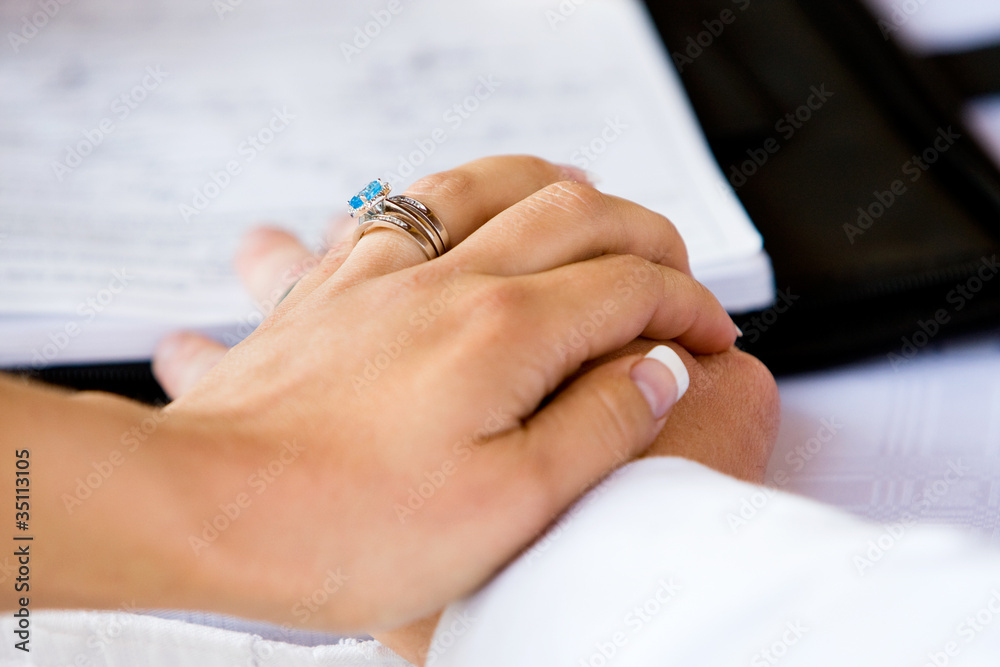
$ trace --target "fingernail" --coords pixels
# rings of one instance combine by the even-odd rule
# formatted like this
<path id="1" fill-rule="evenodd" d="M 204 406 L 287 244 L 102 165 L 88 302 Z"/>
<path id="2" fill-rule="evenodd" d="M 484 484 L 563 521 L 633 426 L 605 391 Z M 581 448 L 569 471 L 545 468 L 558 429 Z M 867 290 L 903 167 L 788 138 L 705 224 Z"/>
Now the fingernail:
<path id="1" fill-rule="evenodd" d="M 594 186 L 598 180 L 595 175 L 577 167 L 570 165 L 560 165 L 562 172 L 562 179 Z"/>
<path id="2" fill-rule="evenodd" d="M 742 330 L 739 326 L 734 323 L 735 330 L 736 332 L 737 338 L 741 338 L 745 335 L 744 334 Z"/>
<path id="3" fill-rule="evenodd" d="M 161 362 L 169 362 L 186 342 L 186 335 L 179 333 L 169 335 L 161 340 L 156 347 L 154 354 L 154 358 Z"/>
<path id="4" fill-rule="evenodd" d="M 673 405 L 683 397 L 689 387 L 689 375 L 683 362 L 673 350 L 666 346 L 657 346 L 632 368 L 630 376 L 646 399 L 656 419 L 662 418 Z"/>

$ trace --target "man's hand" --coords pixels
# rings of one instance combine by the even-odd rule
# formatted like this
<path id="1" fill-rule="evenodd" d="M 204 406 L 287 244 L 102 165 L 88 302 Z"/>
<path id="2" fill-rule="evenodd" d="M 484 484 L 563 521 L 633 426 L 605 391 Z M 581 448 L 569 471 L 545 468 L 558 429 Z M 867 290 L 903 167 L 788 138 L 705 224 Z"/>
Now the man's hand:
<path id="1" fill-rule="evenodd" d="M 684 361 L 690 376 L 690 389 L 675 407 L 665 427 L 644 457 L 659 456 L 677 456 L 695 461 L 738 479 L 757 484 L 762 483 L 775 442 L 780 420 L 780 399 L 777 387 L 769 370 L 756 358 L 735 348 L 720 354 L 693 357 L 676 343 L 668 343 Z M 621 355 L 646 352 L 658 343 L 640 339 L 622 349 Z"/>
<path id="2" fill-rule="evenodd" d="M 690 387 L 684 397 L 675 405 L 665 427 L 644 457 L 675 456 L 696 461 L 733 477 L 753 483 L 762 483 L 776 438 L 780 419 L 780 398 L 773 377 L 764 365 L 754 357 L 734 348 L 720 354 L 693 357 L 677 344 L 668 343 L 684 361 L 690 376 Z M 435 615 L 394 631 L 375 635 L 376 639 L 416 665 L 424 665 L 439 615 Z M 602 361 L 637 353 L 643 354 L 659 343 L 640 338 Z M 656 512 L 655 506 L 643 509 Z"/>

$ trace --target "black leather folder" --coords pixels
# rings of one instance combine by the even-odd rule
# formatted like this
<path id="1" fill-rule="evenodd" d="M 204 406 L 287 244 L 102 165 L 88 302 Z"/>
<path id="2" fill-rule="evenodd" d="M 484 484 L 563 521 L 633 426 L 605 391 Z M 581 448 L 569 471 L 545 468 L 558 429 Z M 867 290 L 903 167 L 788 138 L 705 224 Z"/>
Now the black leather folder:
<path id="1" fill-rule="evenodd" d="M 648 7 L 678 70 L 717 159 L 761 233 L 774 265 L 779 296 L 775 308 L 735 318 L 746 332 L 742 345 L 780 374 L 817 368 L 868 355 L 884 355 L 887 365 L 903 367 L 930 344 L 959 333 L 1000 324 L 1000 174 L 961 123 L 961 109 L 968 94 L 984 94 L 1000 82 L 997 72 L 978 72 L 997 52 L 987 48 L 971 54 L 922 59 L 906 55 L 861 3 L 850 0 L 648 0 Z"/>

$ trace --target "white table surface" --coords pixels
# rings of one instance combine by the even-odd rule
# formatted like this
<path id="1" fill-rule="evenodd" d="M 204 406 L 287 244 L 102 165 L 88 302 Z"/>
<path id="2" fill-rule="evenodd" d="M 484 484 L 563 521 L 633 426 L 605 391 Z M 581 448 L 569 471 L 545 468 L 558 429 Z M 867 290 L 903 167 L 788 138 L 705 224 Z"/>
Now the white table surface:
<path id="1" fill-rule="evenodd" d="M 783 405 L 781 430 L 766 478 L 772 483 L 788 475 L 784 489 L 813 498 L 876 521 L 890 523 L 911 518 L 919 522 L 954 524 L 1000 547 L 1000 330 L 992 334 L 965 338 L 924 349 L 908 363 L 895 370 L 886 355 L 841 368 L 783 379 L 779 382 Z M 962 473 L 957 482 L 947 485 L 944 478 L 951 465 Z M 823 430 L 823 419 L 833 423 L 837 433 L 829 438 L 831 429 Z"/>

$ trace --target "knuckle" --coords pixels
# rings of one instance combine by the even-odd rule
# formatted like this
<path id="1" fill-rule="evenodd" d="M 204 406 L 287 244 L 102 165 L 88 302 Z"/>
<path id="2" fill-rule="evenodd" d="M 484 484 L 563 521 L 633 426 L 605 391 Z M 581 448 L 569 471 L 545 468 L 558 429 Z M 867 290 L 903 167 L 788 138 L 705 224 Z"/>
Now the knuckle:
<path id="1" fill-rule="evenodd" d="M 480 316 L 495 316 L 499 323 L 510 327 L 509 318 L 524 311 L 529 298 L 528 291 L 519 281 L 510 279 L 501 279 L 484 284 L 473 292 L 473 298 L 469 300 L 469 306 Z"/>
<path id="2" fill-rule="evenodd" d="M 593 436 L 595 441 L 605 453 L 619 457 L 624 449 L 636 436 L 636 431 L 633 424 L 626 418 L 625 413 L 621 408 L 614 392 L 609 386 L 596 387 L 593 393 L 595 417 L 593 421 Z"/>
<path id="3" fill-rule="evenodd" d="M 590 185 L 572 181 L 561 181 L 545 187 L 540 193 L 545 201 L 562 208 L 572 213 L 580 215 L 587 221 L 602 219 L 607 215 L 611 208 L 611 204 L 608 198 Z"/>
<path id="4" fill-rule="evenodd" d="M 733 385 L 734 391 L 742 391 L 750 399 L 770 406 L 778 402 L 778 391 L 776 383 L 769 369 L 755 357 L 734 347 L 726 351 L 709 357 L 712 362 L 708 369 L 715 378 Z"/>
<path id="5" fill-rule="evenodd" d="M 430 299 L 434 296 L 433 291 L 436 282 L 433 270 L 423 270 L 425 266 L 421 265 L 408 271 L 401 271 L 391 275 L 390 279 L 393 284 L 393 289 L 385 292 L 389 302 L 404 300 L 406 294 L 418 295 L 422 299 Z"/>
<path id="6" fill-rule="evenodd" d="M 613 260 L 616 264 L 616 277 L 623 280 L 627 280 L 630 285 L 659 298 L 667 291 L 675 292 L 685 289 L 684 276 L 674 271 L 663 271 L 660 266 L 640 256 L 629 254 L 627 255 L 616 255 Z"/>
<path id="7" fill-rule="evenodd" d="M 543 176 L 549 176 L 560 169 L 549 161 L 537 156 L 528 154 L 510 155 L 510 160 L 516 163 L 516 167 L 521 170 L 536 173 Z"/>
<path id="8" fill-rule="evenodd" d="M 658 270 L 654 264 L 648 260 L 638 255 L 626 254 L 628 255 L 620 255 L 616 257 L 615 261 L 621 264 L 621 269 L 630 275 L 642 275 L 648 272 L 651 273 Z"/>
<path id="9" fill-rule="evenodd" d="M 755 357 L 742 351 L 733 348 L 726 352 L 713 356 L 714 363 L 710 371 L 717 381 L 728 383 L 729 396 L 738 397 L 744 404 L 743 409 L 752 428 L 746 430 L 743 445 L 754 453 L 754 459 L 766 465 L 775 441 L 780 421 L 780 395 L 775 379 L 767 367 Z"/>
<path id="10" fill-rule="evenodd" d="M 479 280 L 466 289 L 460 302 L 448 321 L 448 326 L 454 331 L 460 331 L 463 344 L 478 350 L 489 349 L 501 349 L 509 340 L 514 332 L 522 330 L 527 317 L 528 310 L 526 306 L 528 295 L 525 289 L 514 280 L 508 279 Z"/>
<path id="11" fill-rule="evenodd" d="M 652 250 L 651 260 L 656 263 L 666 265 L 678 265 L 686 267 L 689 263 L 689 255 L 686 243 L 675 225 L 667 217 L 657 214 L 667 232 L 668 242 Z"/>
<path id="12" fill-rule="evenodd" d="M 731 372 L 741 379 L 749 394 L 756 397 L 763 403 L 770 405 L 776 405 L 780 402 L 776 381 L 768 368 L 758 358 L 739 350 L 733 349 L 725 354 L 731 367 Z"/>
<path id="13" fill-rule="evenodd" d="M 429 197 L 434 199 L 447 198 L 461 199 L 475 195 L 476 179 L 470 172 L 459 169 L 455 169 L 430 175 L 420 179 L 409 188 L 408 192 L 417 197 Z"/>

